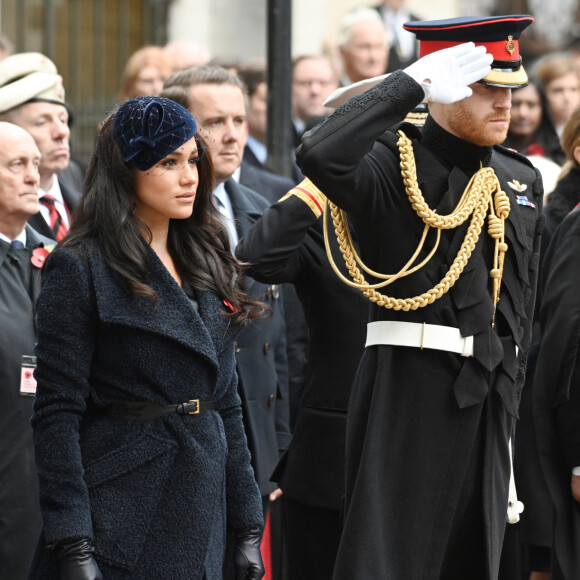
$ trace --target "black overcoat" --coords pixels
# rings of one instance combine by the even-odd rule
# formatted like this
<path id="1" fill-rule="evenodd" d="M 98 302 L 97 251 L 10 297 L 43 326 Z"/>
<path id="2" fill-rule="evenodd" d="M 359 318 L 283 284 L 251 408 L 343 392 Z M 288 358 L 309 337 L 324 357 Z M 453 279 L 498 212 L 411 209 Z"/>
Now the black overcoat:
<path id="1" fill-rule="evenodd" d="M 237 328 L 225 314 L 224 297 L 202 291 L 197 292 L 198 312 L 150 247 L 149 283 L 160 299 L 132 295 L 116 274 L 108 268 L 96 243 L 86 242 L 71 248 L 56 249 L 45 267 L 41 292 L 37 302 L 38 362 L 36 373 L 38 391 L 32 420 L 44 526 L 30 578 L 60 578 L 54 555 L 43 546 L 63 539 L 85 537 L 93 539 L 96 559 L 106 580 L 121 578 L 156 579 L 163 578 L 220 579 L 227 526 L 236 531 L 263 523 L 261 500 L 250 463 L 238 394 L 233 343 Z M 111 419 L 102 414 L 102 406 L 117 401 L 147 401 L 159 404 L 177 404 L 192 399 L 217 402 L 217 408 L 194 415 L 167 415 L 145 423 Z"/>
<path id="2" fill-rule="evenodd" d="M 20 386 L 23 354 L 31 357 L 36 339 L 33 315 L 33 300 L 40 288 L 40 270 L 31 263 L 32 251 L 40 246 L 54 244 L 50 240 L 26 226 L 26 247 L 18 250 L 12 249 L 6 241 L 0 241 L 0 578 L 23 580 L 26 576 L 41 526 L 37 479 L 34 463 L 34 453 L 30 423 L 34 396 L 20 394 Z"/>
<path id="3" fill-rule="evenodd" d="M 543 261 L 541 280 L 542 300 L 539 317 L 541 337 L 533 388 L 533 406 L 537 443 L 541 469 L 549 490 L 553 506 L 552 539 L 552 579 L 557 580 L 572 580 L 580 577 L 580 506 L 571 495 L 570 482 L 572 469 L 580 465 L 580 280 L 580 212 L 578 208 L 568 215 L 556 230 Z"/>
<path id="4" fill-rule="evenodd" d="M 507 255 L 495 328 L 491 327 L 493 307 L 488 274 L 492 267 L 493 245 L 484 231 L 458 281 L 449 292 L 429 306 L 406 312 L 371 306 L 371 320 L 396 320 L 458 327 L 463 336 L 474 335 L 474 356 L 469 358 L 443 351 L 380 345 L 366 348 L 355 379 L 347 422 L 347 464 L 345 524 L 335 570 L 335 580 L 358 578 L 439 579 L 455 513 L 472 451 L 483 474 L 481 502 L 485 537 L 485 576 L 496 579 L 506 518 L 509 471 L 508 439 L 517 410 L 516 378 L 521 358 L 529 346 L 539 245 L 538 224 L 543 193 L 540 175 L 524 157 L 499 147 L 477 147 L 448 134 L 429 117 L 421 134 L 408 124 L 403 128 L 412 137 L 420 187 L 430 207 L 449 214 L 457 204 L 470 178 L 482 164 L 492 166 L 512 206 L 506 225 Z M 303 172 L 332 200 L 348 212 L 355 229 L 363 260 L 371 269 L 392 274 L 404 265 L 416 249 L 424 226 L 408 200 L 401 177 L 395 133 L 386 130 L 402 120 L 423 98 L 422 88 L 402 71 L 395 72 L 372 89 L 346 102 L 330 117 L 304 136 L 296 157 Z M 401 298 L 414 297 L 435 286 L 443 278 L 465 237 L 466 224 L 459 228 L 444 231 L 436 255 L 423 269 L 388 286 L 387 295 Z M 517 203 L 516 180 L 530 203 Z M 486 434 L 479 456 L 478 431 Z M 433 237 L 427 245 L 419 259 L 432 247 Z"/>

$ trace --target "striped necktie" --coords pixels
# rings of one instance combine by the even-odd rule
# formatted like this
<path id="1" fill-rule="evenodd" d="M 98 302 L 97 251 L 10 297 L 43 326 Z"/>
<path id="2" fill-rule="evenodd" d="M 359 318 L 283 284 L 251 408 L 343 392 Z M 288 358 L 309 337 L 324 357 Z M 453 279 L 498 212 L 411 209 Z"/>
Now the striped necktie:
<path id="1" fill-rule="evenodd" d="M 50 227 L 56 240 L 59 242 L 63 239 L 67 232 L 67 226 L 62 217 L 58 211 L 55 198 L 51 195 L 48 194 L 41 197 L 39 201 L 49 209 Z"/>

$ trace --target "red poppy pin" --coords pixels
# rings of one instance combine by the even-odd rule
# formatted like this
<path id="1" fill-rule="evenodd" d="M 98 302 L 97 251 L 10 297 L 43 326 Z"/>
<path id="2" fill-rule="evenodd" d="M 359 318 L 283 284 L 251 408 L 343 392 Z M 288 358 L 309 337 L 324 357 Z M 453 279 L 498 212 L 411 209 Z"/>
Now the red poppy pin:
<path id="1" fill-rule="evenodd" d="M 54 245 L 49 245 L 47 246 L 43 246 L 36 248 L 32 251 L 31 262 L 34 266 L 38 268 L 42 268 L 48 256 L 54 247 Z"/>
<path id="2" fill-rule="evenodd" d="M 223 301 L 224 305 L 228 308 L 233 312 L 241 312 L 241 310 L 242 310 L 240 306 L 234 307 L 230 301 L 224 298 Z"/>

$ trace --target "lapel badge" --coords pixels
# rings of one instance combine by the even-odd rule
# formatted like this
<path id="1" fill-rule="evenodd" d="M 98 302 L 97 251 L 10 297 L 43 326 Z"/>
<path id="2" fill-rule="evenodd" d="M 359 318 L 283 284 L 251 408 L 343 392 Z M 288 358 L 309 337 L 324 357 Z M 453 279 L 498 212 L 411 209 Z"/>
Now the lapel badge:
<path id="1" fill-rule="evenodd" d="M 527 185 L 526 184 L 522 184 L 518 181 L 514 179 L 513 181 L 509 182 L 508 181 L 508 186 L 514 190 L 521 193 L 527 189 Z"/>
<path id="2" fill-rule="evenodd" d="M 506 50 L 511 54 L 512 56 L 515 50 L 515 44 L 513 40 L 513 36 L 509 34 L 508 39 L 506 46 Z"/>

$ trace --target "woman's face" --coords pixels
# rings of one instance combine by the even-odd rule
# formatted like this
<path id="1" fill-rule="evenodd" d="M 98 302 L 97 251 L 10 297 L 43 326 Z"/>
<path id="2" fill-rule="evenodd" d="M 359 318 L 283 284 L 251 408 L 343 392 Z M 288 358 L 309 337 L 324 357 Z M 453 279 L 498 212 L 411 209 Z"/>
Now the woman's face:
<path id="1" fill-rule="evenodd" d="M 199 181 L 198 169 L 197 164 L 200 157 L 195 136 L 187 142 L 147 171 L 135 170 L 135 194 L 134 199 L 135 209 L 134 214 L 141 219 L 151 228 L 167 226 L 170 219 L 187 219 L 192 215 L 194 202 Z"/>
<path id="2" fill-rule="evenodd" d="M 512 99 L 511 118 L 509 132 L 516 137 L 520 138 L 531 137 L 538 131 L 542 118 L 542 104 L 540 95 L 537 88 L 532 83 L 527 86 L 512 91 Z"/>
<path id="3" fill-rule="evenodd" d="M 571 72 L 555 79 L 545 87 L 546 95 L 551 115 L 555 125 L 560 126 L 564 125 L 568 118 L 577 107 L 580 106 L 580 76 L 573 72 Z"/>

